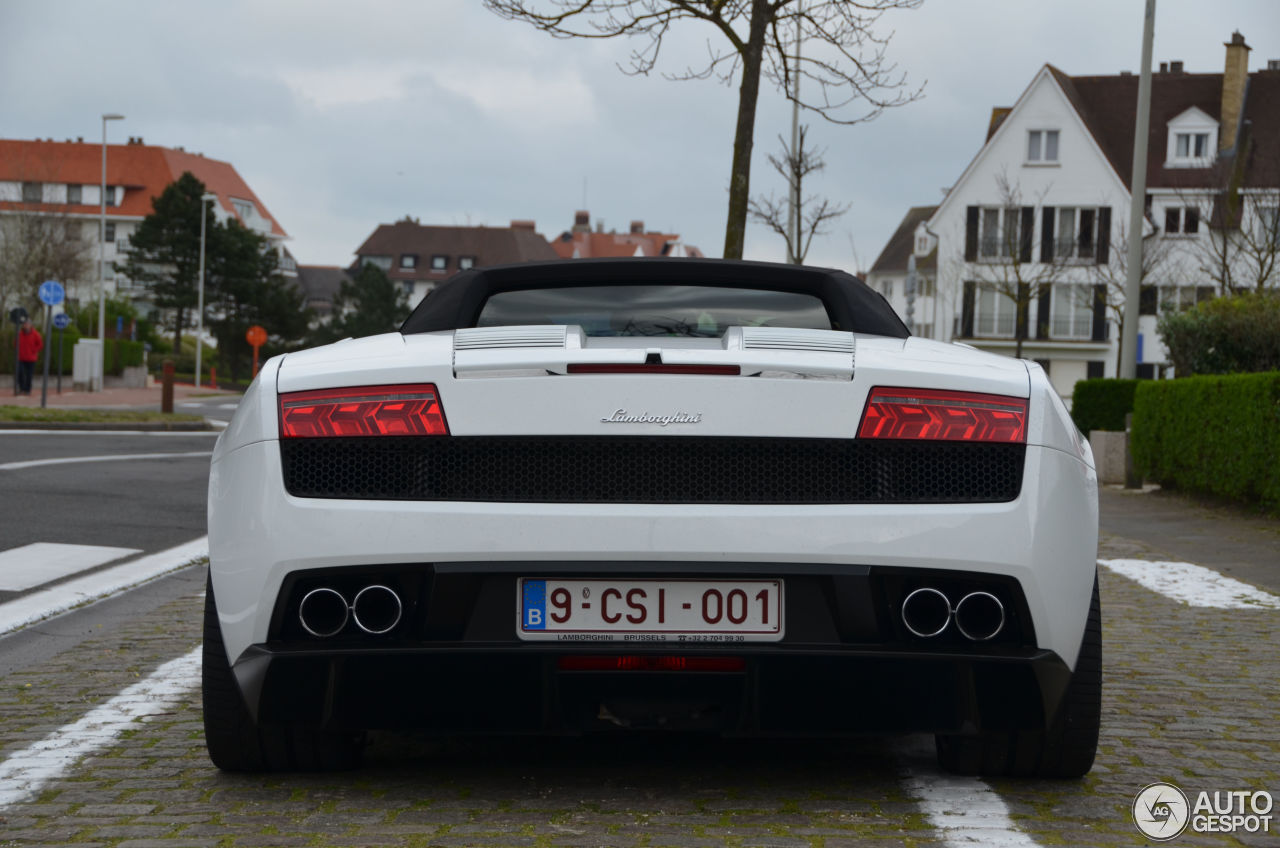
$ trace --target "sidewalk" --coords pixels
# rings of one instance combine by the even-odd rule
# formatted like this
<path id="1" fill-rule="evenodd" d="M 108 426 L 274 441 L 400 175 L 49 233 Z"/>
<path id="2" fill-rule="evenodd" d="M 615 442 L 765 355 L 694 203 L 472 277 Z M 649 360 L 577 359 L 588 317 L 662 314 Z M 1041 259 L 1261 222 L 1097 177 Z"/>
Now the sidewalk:
<path id="1" fill-rule="evenodd" d="M 1162 490 L 1127 490 L 1117 486 L 1102 486 L 1099 491 L 1100 519 L 1099 557 L 1104 558 L 1132 558 L 1183 561 L 1205 566 L 1273 592 L 1280 593 L 1280 518 L 1256 514 L 1241 506 L 1206 502 L 1182 493 Z"/>
<path id="2" fill-rule="evenodd" d="M 159 409 L 162 397 L 162 388 L 159 384 L 150 388 L 107 388 L 100 392 L 71 391 L 69 381 L 64 380 L 64 391 L 58 395 L 51 379 L 47 397 L 47 406 L 51 408 L 87 408 L 110 409 L 151 408 Z M 238 396 L 240 392 L 215 390 L 205 386 L 198 389 L 190 384 L 174 384 L 174 402 L 196 396 Z M 39 407 L 41 403 L 40 385 L 37 377 L 31 396 L 14 396 L 11 388 L 0 393 L 0 405 L 13 405 L 27 407 Z"/>

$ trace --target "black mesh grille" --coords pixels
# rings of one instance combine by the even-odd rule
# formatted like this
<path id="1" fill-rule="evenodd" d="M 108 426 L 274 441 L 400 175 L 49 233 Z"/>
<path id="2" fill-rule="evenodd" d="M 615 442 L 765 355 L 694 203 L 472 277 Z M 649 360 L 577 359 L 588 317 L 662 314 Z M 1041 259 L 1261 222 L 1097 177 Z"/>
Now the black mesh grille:
<path id="1" fill-rule="evenodd" d="M 285 485 L 292 496 L 322 498 L 581 503 L 757 503 L 782 504 L 1005 502 L 1020 494 L 1025 445 L 820 439 L 677 437 L 459 437 L 296 439 L 280 441 Z"/>

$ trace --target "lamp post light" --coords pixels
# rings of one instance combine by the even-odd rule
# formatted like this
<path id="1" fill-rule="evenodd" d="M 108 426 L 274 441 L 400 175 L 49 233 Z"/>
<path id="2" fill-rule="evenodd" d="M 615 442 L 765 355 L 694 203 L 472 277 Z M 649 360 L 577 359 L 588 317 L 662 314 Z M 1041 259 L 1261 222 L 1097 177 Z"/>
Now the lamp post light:
<path id="1" fill-rule="evenodd" d="M 125 116 L 112 113 L 102 114 L 102 157 L 100 207 L 99 260 L 98 274 L 99 280 L 98 317 L 99 359 L 94 377 L 96 385 L 92 389 L 99 392 L 104 389 L 105 357 L 105 235 L 106 213 L 106 173 L 107 151 L 107 121 L 123 120 Z"/>
<path id="2" fill-rule="evenodd" d="M 195 375 L 195 386 L 198 390 L 201 385 L 202 363 L 202 346 L 204 306 L 205 259 L 206 241 L 206 225 L 208 202 L 217 200 L 216 194 L 205 192 L 201 197 L 201 224 L 198 281 L 197 329 L 196 338 Z"/>

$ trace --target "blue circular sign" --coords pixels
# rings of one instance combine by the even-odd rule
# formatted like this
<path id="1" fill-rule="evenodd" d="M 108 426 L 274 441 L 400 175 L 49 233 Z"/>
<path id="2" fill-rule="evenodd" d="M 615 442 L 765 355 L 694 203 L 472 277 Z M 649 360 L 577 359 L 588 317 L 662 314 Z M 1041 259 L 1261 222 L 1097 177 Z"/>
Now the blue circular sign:
<path id="1" fill-rule="evenodd" d="M 39 286 L 39 299 L 46 304 L 52 306 L 62 303 L 65 297 L 65 291 L 61 283 L 55 280 L 47 280 Z"/>
<path id="2" fill-rule="evenodd" d="M 71 324 L 70 316 L 67 313 L 64 312 L 53 315 L 52 322 L 55 328 L 59 330 L 63 330 Z"/>

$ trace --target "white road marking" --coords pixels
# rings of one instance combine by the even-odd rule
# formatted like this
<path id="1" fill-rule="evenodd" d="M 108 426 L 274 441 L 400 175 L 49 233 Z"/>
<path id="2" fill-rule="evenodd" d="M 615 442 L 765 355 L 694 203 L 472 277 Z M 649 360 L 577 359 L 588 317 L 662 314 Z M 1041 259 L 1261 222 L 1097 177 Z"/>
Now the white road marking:
<path id="1" fill-rule="evenodd" d="M 24 461 L 0 464 L 0 471 L 10 471 L 43 466 L 80 463 L 160 459 L 167 458 L 208 457 L 212 455 L 212 451 L 191 451 L 189 452 L 175 452 L 103 455 L 70 457 Z"/>
<path id="2" fill-rule="evenodd" d="M 218 406 L 219 409 L 229 410 L 233 410 L 238 408 L 238 403 L 223 403 Z"/>
<path id="3" fill-rule="evenodd" d="M 929 822 L 948 846 L 984 845 L 993 848 L 1038 848 L 1038 843 L 1017 828 L 1009 815 L 1009 810 L 998 794 L 980 779 L 950 775 L 924 764 L 932 760 L 933 752 L 921 745 L 910 748 L 910 764 L 904 768 L 904 784 L 908 795 L 916 800 Z"/>
<path id="4" fill-rule="evenodd" d="M 35 795 L 47 784 L 63 776 L 80 760 L 109 746 L 119 735 L 147 718 L 167 711 L 198 684 L 201 648 L 197 647 L 190 652 L 159 667 L 145 679 L 128 687 L 108 701 L 87 713 L 78 720 L 60 728 L 41 740 L 13 754 L 0 764 L 0 807 L 18 803 Z"/>
<path id="5" fill-rule="evenodd" d="M 13 631 L 87 603 L 101 599 L 157 578 L 208 555 L 208 537 L 204 536 L 176 547 L 97 572 L 0 604 L 0 634 Z"/>
<path id="6" fill-rule="evenodd" d="M 176 405 L 180 407 L 187 408 L 199 407 L 203 405 L 195 402 L 183 402 Z"/>
<path id="7" fill-rule="evenodd" d="M 90 430 L 68 429 L 0 429 L 0 437 L 20 435 L 46 435 L 79 436 L 87 435 L 104 436 L 134 436 L 139 435 L 169 437 L 218 436 L 218 433 L 202 430 Z"/>
<path id="8" fill-rule="evenodd" d="M 1251 585 L 1223 575 L 1213 570 L 1186 562 L 1150 561 L 1131 559 L 1101 559 L 1099 563 L 1150 590 L 1192 606 L 1223 609 L 1280 609 L 1280 597 L 1261 590 Z"/>
<path id="9" fill-rule="evenodd" d="M 140 553 L 140 549 L 40 542 L 0 552 L 0 591 L 22 591 L 127 556 Z"/>

